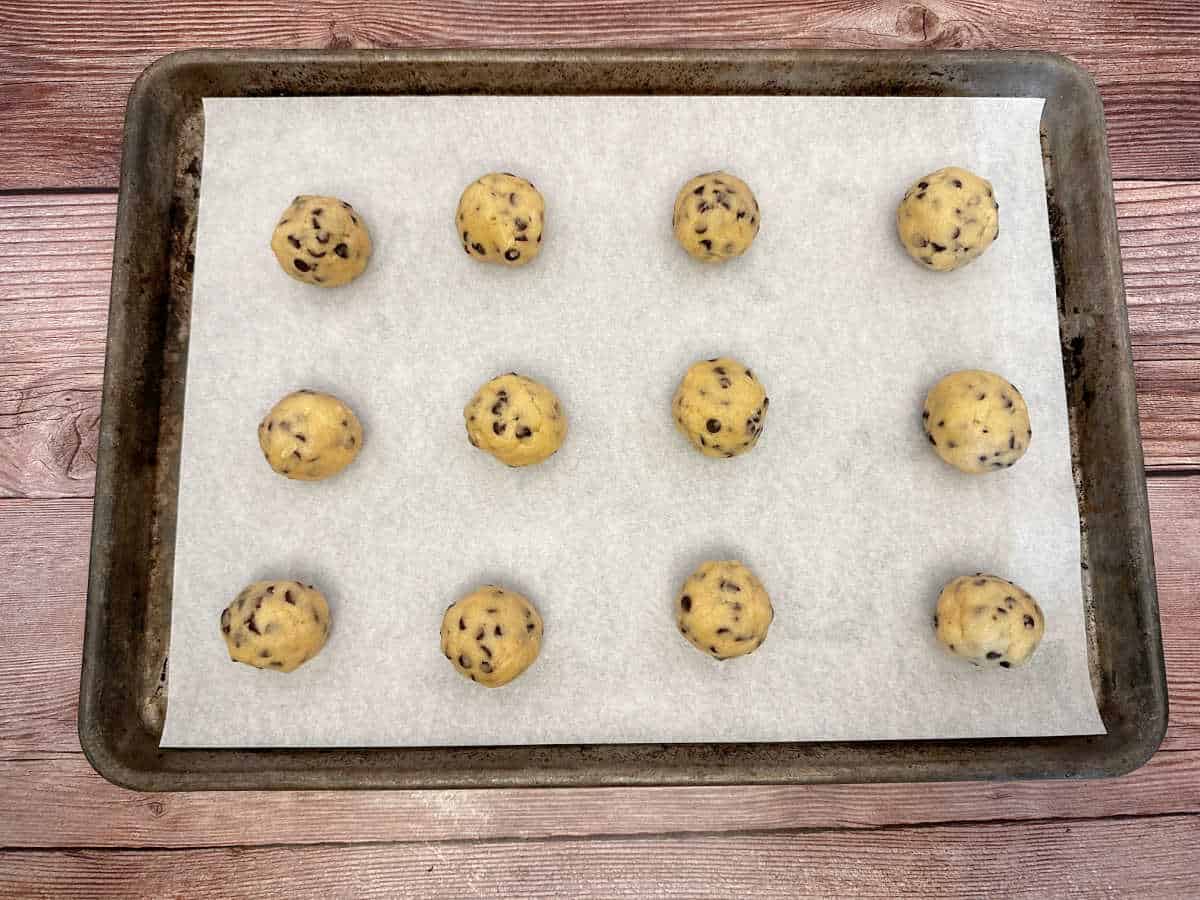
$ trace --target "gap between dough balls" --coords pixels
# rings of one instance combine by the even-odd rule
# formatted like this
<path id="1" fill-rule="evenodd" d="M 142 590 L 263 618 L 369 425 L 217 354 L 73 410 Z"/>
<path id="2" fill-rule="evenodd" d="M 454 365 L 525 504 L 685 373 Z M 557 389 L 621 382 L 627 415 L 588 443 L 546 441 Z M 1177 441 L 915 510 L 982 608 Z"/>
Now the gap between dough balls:
<path id="1" fill-rule="evenodd" d="M 676 599 L 677 624 L 681 634 L 699 650 L 719 660 L 723 660 L 751 653 L 761 645 L 766 637 L 774 615 L 772 604 L 763 585 L 745 565 L 736 561 L 707 561 L 700 565 L 684 583 Z"/>
<path id="2" fill-rule="evenodd" d="M 730 458 L 749 452 L 756 444 L 764 428 L 769 402 L 763 385 L 748 367 L 731 357 L 718 357 L 694 363 L 685 373 L 673 397 L 672 412 L 678 430 L 704 455 L 715 458 Z"/>
<path id="3" fill-rule="evenodd" d="M 543 629 L 543 620 L 534 605 L 522 594 L 494 585 L 484 585 L 448 607 L 444 615 L 441 627 L 441 648 L 444 655 L 463 677 L 487 687 L 500 687 L 512 681 L 526 670 L 538 657 Z"/>
<path id="4" fill-rule="evenodd" d="M 335 396 L 303 389 L 283 397 L 258 425 L 258 438 L 264 456 L 274 471 L 291 479 L 314 481 L 327 478 L 341 471 L 355 459 L 363 444 L 363 429 L 353 410 Z"/>
<path id="5" fill-rule="evenodd" d="M 361 217 L 351 205 L 332 196 L 299 195 L 283 212 L 272 236 L 271 247 L 282 270 L 297 281 L 325 288 L 345 285 L 363 273 L 373 250 L 368 230 Z"/>
<path id="6" fill-rule="evenodd" d="M 980 256 L 998 236 L 998 205 L 991 183 L 966 169 L 947 167 L 925 176 L 909 187 L 897 209 L 896 224 L 901 243 L 912 258 L 933 271 L 948 272 L 964 266 Z"/>
<path id="7" fill-rule="evenodd" d="M 962 370 L 945 375 L 927 394 L 922 413 L 922 427 L 929 442 L 943 461 L 968 474 L 982 474 L 1010 468 L 1026 453 L 1032 436 L 1028 409 L 1019 390 L 999 375 L 981 370 Z"/>
<path id="8" fill-rule="evenodd" d="M 489 453 L 509 466 L 520 467 L 540 463 L 556 453 L 567 435 L 567 420 L 558 399 L 550 389 L 536 381 L 516 373 L 509 373 L 492 379 L 480 387 L 463 411 L 468 439 L 472 445 Z"/>
<path id="9" fill-rule="evenodd" d="M 1026 591 L 1014 584 L 996 576 L 977 573 L 972 576 L 961 576 L 951 581 L 940 592 L 933 624 L 938 640 L 951 652 L 981 666 L 997 666 L 1006 669 L 1026 663 L 1037 648 L 1044 634 L 1045 618 L 1040 606 Z"/>
<path id="10" fill-rule="evenodd" d="M 331 622 L 329 607 L 323 594 L 313 586 L 290 580 L 256 581 L 243 589 L 220 616 L 220 626 L 231 660 L 259 668 L 290 672 L 318 654 L 326 642 Z"/>
<path id="11" fill-rule="evenodd" d="M 759 230 L 761 216 L 757 202 L 749 186 L 738 178 L 726 172 L 717 171 L 696 176 L 685 183 L 678 193 L 673 209 L 672 226 L 677 241 L 693 258 L 710 263 L 723 262 L 741 255 L 749 249 Z"/>
<path id="12" fill-rule="evenodd" d="M 529 264 L 540 252 L 543 235 L 545 206 L 543 198 L 531 182 L 510 173 L 488 173 L 464 189 L 457 207 L 455 225 L 466 255 L 478 261 L 514 267 Z"/>

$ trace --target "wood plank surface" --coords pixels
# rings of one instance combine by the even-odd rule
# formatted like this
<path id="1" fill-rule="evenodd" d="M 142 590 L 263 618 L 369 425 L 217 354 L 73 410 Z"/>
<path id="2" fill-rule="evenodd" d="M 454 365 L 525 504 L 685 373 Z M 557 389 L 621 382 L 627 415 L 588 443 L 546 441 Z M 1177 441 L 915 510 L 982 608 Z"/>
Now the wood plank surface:
<path id="1" fill-rule="evenodd" d="M 839 3 L 825 0 L 700 0 L 684 5 L 633 0 L 547 0 L 532 4 L 503 0 L 483 5 L 453 0 L 328 0 L 314 16 L 289 0 L 259 0 L 251 4 L 215 4 L 184 0 L 85 0 L 67 5 L 63 0 L 0 0 L 0 16 L 7 24 L 0 36 L 0 159 L 0 188 L 116 186 L 124 100 L 134 79 L 154 58 L 182 48 L 508 47 L 513 48 L 630 47 L 802 48 L 808 47 L 1038 49 L 1066 53 L 1092 71 L 1104 97 L 1114 170 L 1119 178 L 1200 178 L 1200 8 L 1191 0 L 1094 0 L 1059 4 L 1030 0 L 948 0 Z"/>
<path id="2" fill-rule="evenodd" d="M 0 896 L 23 898 L 61 892 L 80 898 L 226 898 L 233 890 L 264 898 L 307 896 L 359 898 L 458 895 L 511 898 L 546 897 L 864 897 L 1182 897 L 1195 895 L 1195 847 L 1200 838 L 1200 818 L 1193 815 L 1099 821 L 900 828 L 866 834 L 855 830 L 732 835 L 381 845 L 198 849 L 174 851 L 17 851 L 0 854 Z"/>
<path id="3" fill-rule="evenodd" d="M 884 829 L 897 825 L 989 823 L 1200 813 L 1200 752 L 1194 751 L 1161 752 L 1137 773 L 1115 780 L 991 783 L 562 789 L 362 792 L 133 793 L 109 784 L 95 774 L 81 754 L 42 754 L 0 762 L 0 846 L 33 848 L 254 846 L 333 843 L 342 844 L 628 835 L 659 833 L 716 833 L 808 829 Z M 251 829 L 242 814 L 253 809 Z"/>
<path id="4" fill-rule="evenodd" d="M 875 828 L 894 824 L 1041 819 L 1200 812 L 1200 609 L 1194 602 L 1200 570 L 1200 476 L 1152 478 L 1149 485 L 1172 710 L 1166 749 L 1145 768 L 1119 781 L 951 785 L 905 785 L 499 791 L 247 793 L 134 794 L 103 783 L 78 753 L 75 716 L 86 572 L 86 540 L 90 522 L 90 500 L 0 500 L 0 613 L 21 627 L 0 629 L 0 808 L 0 846 L 178 846 L 419 840 L 637 833 L 655 831 L 733 831 L 804 827 Z M 244 820 L 230 813 L 231 806 L 255 809 L 256 831 L 247 836 Z"/>
<path id="5" fill-rule="evenodd" d="M 116 198 L 114 194 L 0 195 L 0 497 L 51 497 L 92 495 Z M 1149 468 L 1200 468 L 1200 232 L 1200 182 L 1117 182 L 1117 196 L 1132 338 L 1136 357 L 1145 455 Z"/>

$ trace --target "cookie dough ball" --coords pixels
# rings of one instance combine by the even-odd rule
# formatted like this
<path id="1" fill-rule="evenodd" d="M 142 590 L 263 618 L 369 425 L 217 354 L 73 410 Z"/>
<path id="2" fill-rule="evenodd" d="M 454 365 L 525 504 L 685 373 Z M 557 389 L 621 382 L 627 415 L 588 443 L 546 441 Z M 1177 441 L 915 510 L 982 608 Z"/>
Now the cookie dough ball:
<path id="1" fill-rule="evenodd" d="M 736 561 L 706 561 L 685 581 L 676 601 L 677 621 L 680 632 L 698 649 L 721 660 L 748 654 L 758 648 L 765 639 L 773 617 L 773 608 L 764 587 L 747 567 Z"/>
<path id="2" fill-rule="evenodd" d="M 456 216 L 456 227 L 466 253 L 476 260 L 510 266 L 521 266 L 530 262 L 540 253 L 544 223 L 544 200 L 532 183 L 510 173 L 489 173 L 467 187 L 460 198 Z"/>
<path id="3" fill-rule="evenodd" d="M 267 461 L 275 471 L 293 479 L 316 481 L 332 476 L 350 464 L 358 454 L 363 442 L 363 429 L 354 412 L 335 396 L 305 389 L 287 395 L 275 405 L 260 423 L 258 433 L 260 446 Z"/>
<path id="4" fill-rule="evenodd" d="M 748 185 L 736 177 L 725 172 L 717 171 L 696 176 L 683 185 L 675 201 L 672 223 L 676 239 L 691 256 L 705 262 L 722 262 L 741 255 L 748 249 L 758 233 L 760 217 L 758 204 Z"/>
<path id="5" fill-rule="evenodd" d="M 973 576 L 958 577 L 945 586 L 940 593 L 933 622 L 937 637 L 950 651 L 979 665 L 994 665 L 1005 668 L 1025 663 L 1033 654 L 1043 636 L 1045 624 L 1044 616 L 1039 606 L 1029 594 L 1015 585 L 999 577 L 978 573 Z"/>
<path id="6" fill-rule="evenodd" d="M 370 236 L 361 216 L 347 203 L 333 197 L 309 195 L 301 195 L 283 212 L 272 236 L 272 249 L 282 269 L 296 280 L 326 288 L 344 285 L 358 277 L 366 267 L 372 251 Z"/>
<path id="7" fill-rule="evenodd" d="M 445 656 L 463 676 L 487 687 L 499 687 L 512 681 L 528 668 L 538 656 L 543 629 L 542 618 L 529 600 L 521 594 L 493 585 L 485 585 L 451 605 L 445 612 L 441 628 L 441 647 Z"/>
<path id="8" fill-rule="evenodd" d="M 732 358 L 720 357 L 695 363 L 686 372 L 675 393 L 672 408 L 677 428 L 702 453 L 713 458 L 730 458 L 747 452 L 754 447 L 764 427 L 769 401 L 764 388 L 750 369 Z"/>
<path id="9" fill-rule="evenodd" d="M 464 415 L 468 438 L 472 445 L 488 452 L 509 466 L 520 467 L 542 462 L 556 452 L 564 441 L 567 431 L 567 422 L 557 398 L 551 390 L 538 382 L 515 373 L 509 373 L 492 379 L 480 388 L 465 408 Z"/>
<path id="10" fill-rule="evenodd" d="M 1019 391 L 1001 376 L 982 370 L 965 370 L 951 373 L 939 381 L 927 394 L 922 415 L 924 432 L 942 460 L 966 473 L 980 474 L 1010 467 L 1023 456 L 1028 447 L 1032 434 L 1027 407 Z"/>
<path id="11" fill-rule="evenodd" d="M 311 585 L 305 586 L 297 581 L 257 581 L 243 589 L 220 616 L 220 627 L 232 660 L 259 668 L 290 672 L 319 653 L 326 641 L 330 625 L 330 610 L 322 593 Z"/>
<path id="12" fill-rule="evenodd" d="M 998 235 L 998 204 L 994 197 L 992 185 L 986 180 L 964 169 L 950 166 L 927 175 L 908 189 L 897 210 L 897 227 L 902 244 L 912 258 L 935 271 L 947 272 L 965 265 L 981 255 Z"/>

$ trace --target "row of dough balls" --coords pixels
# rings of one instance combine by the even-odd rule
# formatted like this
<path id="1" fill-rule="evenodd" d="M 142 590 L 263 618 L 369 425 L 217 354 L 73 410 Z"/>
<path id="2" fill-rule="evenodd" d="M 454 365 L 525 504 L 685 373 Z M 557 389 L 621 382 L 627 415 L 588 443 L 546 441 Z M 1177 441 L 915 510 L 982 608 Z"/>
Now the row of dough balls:
<path id="1" fill-rule="evenodd" d="M 1019 390 L 999 375 L 981 370 L 963 370 L 946 375 L 926 394 L 921 421 L 928 440 L 942 460 L 969 474 L 982 474 L 1010 467 L 1026 453 L 1032 434 L 1027 406 Z M 673 397 L 672 413 L 677 428 L 698 451 L 713 458 L 733 458 L 753 449 L 763 431 L 770 402 L 762 383 L 747 366 L 727 356 L 695 362 L 684 375 Z M 298 480 L 321 480 L 339 472 L 355 459 L 363 443 L 363 427 L 352 409 L 335 396 L 302 389 L 282 398 L 261 421 L 257 431 L 263 456 L 276 472 Z M 520 467 L 543 462 L 559 449 L 567 435 L 567 419 L 559 400 L 548 387 L 530 378 L 510 372 L 484 383 L 465 407 L 464 416 L 468 442 L 510 466 Z"/>
<path id="2" fill-rule="evenodd" d="M 999 577 L 979 573 L 954 579 L 940 591 L 933 623 L 937 638 L 949 651 L 974 663 L 1008 668 L 1028 662 L 1044 633 L 1044 618 L 1040 607 L 1026 591 Z M 441 650 L 456 671 L 473 682 L 492 688 L 507 684 L 527 669 L 538 657 L 545 624 L 534 604 L 522 594 L 494 585 L 484 585 L 447 607 L 440 628 Z M 319 653 L 327 640 L 331 619 L 327 600 L 314 586 L 292 581 L 260 581 L 247 586 L 221 614 L 220 627 L 232 661 L 289 673 Z M 706 561 L 686 579 L 675 599 L 677 629 L 694 647 L 720 661 L 757 651 L 766 638 L 775 614 L 769 596 L 757 577 L 738 561 Z"/>
<path id="3" fill-rule="evenodd" d="M 922 177 L 907 190 L 895 217 L 900 240 L 911 257 L 934 271 L 952 271 L 980 256 L 998 235 L 998 205 L 990 182 L 964 169 L 950 166 Z M 327 288 L 348 284 L 364 272 L 373 249 L 368 229 L 360 214 L 350 204 L 331 196 L 301 195 L 284 211 L 274 230 L 271 246 L 283 271 L 301 282 Z M 541 249 L 545 216 L 544 199 L 531 182 L 510 173 L 489 173 L 466 187 L 455 213 L 455 227 L 465 253 L 477 261 L 522 267 L 536 258 Z M 720 170 L 687 180 L 677 195 L 672 214 L 672 228 L 677 241 L 692 257 L 705 262 L 724 262 L 744 254 L 759 232 L 761 215 L 756 198 L 745 181 Z"/>

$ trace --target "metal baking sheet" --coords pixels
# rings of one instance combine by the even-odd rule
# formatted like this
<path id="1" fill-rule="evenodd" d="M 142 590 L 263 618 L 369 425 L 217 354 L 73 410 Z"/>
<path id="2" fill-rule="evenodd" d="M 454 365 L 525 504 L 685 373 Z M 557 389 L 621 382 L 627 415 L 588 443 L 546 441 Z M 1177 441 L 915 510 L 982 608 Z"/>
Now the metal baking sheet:
<path id="1" fill-rule="evenodd" d="M 1026 54 L 796 53 L 366 54 L 190 54 L 170 58 L 147 73 L 131 97 L 116 260 L 81 713 L 81 736 L 91 759 L 108 778 L 146 788 L 738 782 L 1046 776 L 1126 771 L 1154 750 L 1165 724 L 1165 704 L 1142 471 L 1102 121 L 1093 85 L 1078 70 L 1057 58 Z M 911 94 L 929 96 L 1044 96 L 1048 202 L 1055 245 L 1064 353 L 1084 534 L 1082 579 L 1092 642 L 1092 677 L 1108 736 L 952 742 L 580 745 L 540 747 L 383 749 L 348 751 L 156 751 L 165 692 L 161 680 L 170 607 L 175 494 L 197 184 L 202 172 L 199 97 L 291 94 L 481 93 L 495 83 L 503 93 Z"/>

